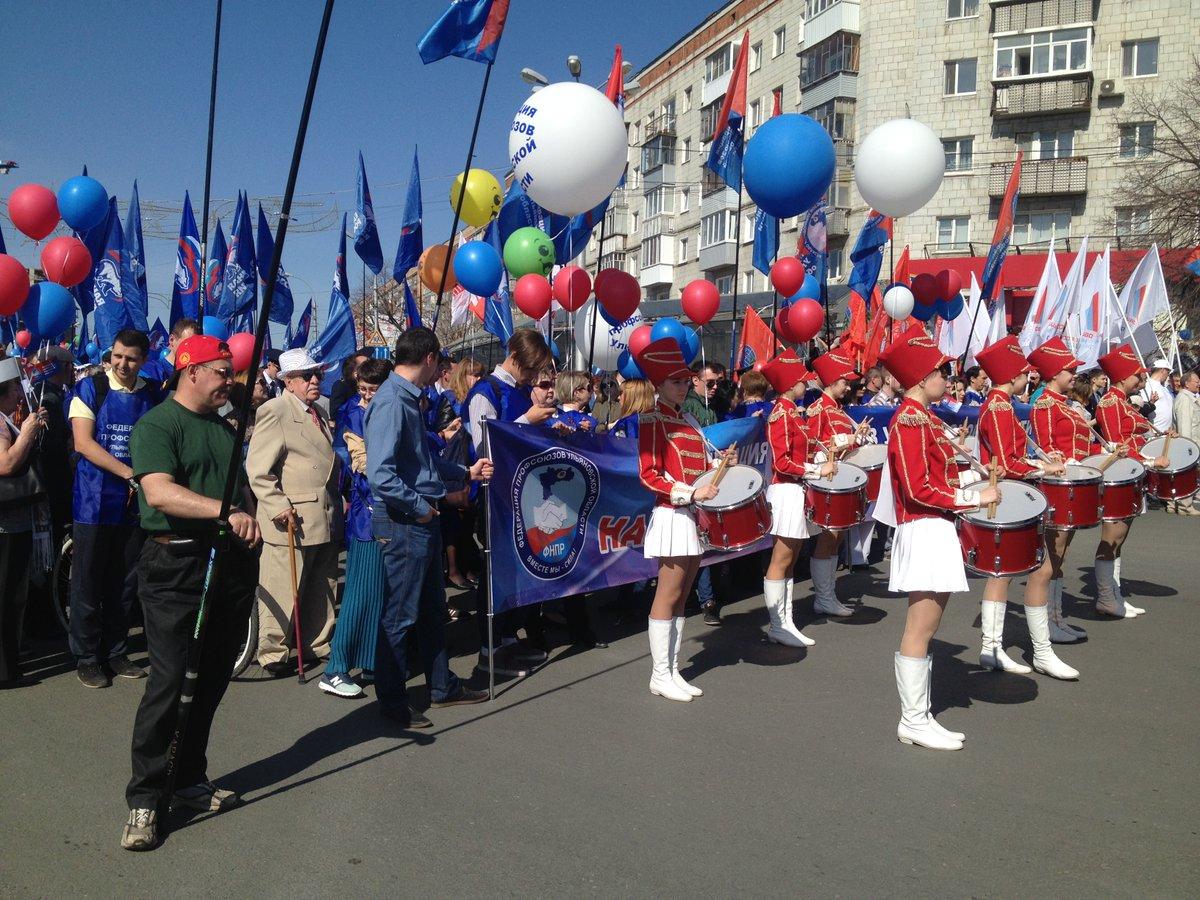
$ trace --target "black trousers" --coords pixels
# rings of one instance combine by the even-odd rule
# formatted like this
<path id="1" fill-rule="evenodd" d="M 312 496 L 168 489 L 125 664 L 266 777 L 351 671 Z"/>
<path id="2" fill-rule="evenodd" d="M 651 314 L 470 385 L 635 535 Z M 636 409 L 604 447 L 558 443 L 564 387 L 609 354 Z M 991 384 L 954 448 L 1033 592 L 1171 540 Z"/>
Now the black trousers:
<path id="1" fill-rule="evenodd" d="M 174 733 L 179 696 L 183 684 L 189 643 L 194 629 L 208 561 L 206 548 L 192 555 L 178 556 L 165 546 L 150 539 L 144 544 L 137 567 L 150 669 L 145 691 L 137 711 L 132 740 L 132 778 L 125 793 L 130 808 L 164 808 L 169 745 Z M 186 731 L 178 749 L 175 785 L 180 789 L 208 780 L 206 752 L 213 718 L 230 681 L 233 662 L 244 638 L 258 579 L 258 557 L 234 546 L 221 553 L 209 588 L 205 639 L 198 669 L 199 675 Z"/>
<path id="2" fill-rule="evenodd" d="M 19 654 L 23 619 L 28 591 L 33 547 L 33 531 L 13 533 L 0 533 L 0 685 L 9 682 L 14 682 L 20 677 Z"/>
<path id="3" fill-rule="evenodd" d="M 73 529 L 73 551 L 71 577 L 69 647 L 78 664 L 102 662 L 126 653 L 130 611 L 137 598 L 137 563 L 146 535 L 137 525 L 108 525 L 76 524 Z"/>

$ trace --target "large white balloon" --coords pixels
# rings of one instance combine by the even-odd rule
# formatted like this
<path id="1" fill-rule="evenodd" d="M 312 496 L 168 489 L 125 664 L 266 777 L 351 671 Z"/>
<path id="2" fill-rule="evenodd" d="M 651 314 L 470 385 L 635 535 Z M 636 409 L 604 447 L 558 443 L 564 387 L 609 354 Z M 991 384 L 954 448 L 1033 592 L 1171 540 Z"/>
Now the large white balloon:
<path id="1" fill-rule="evenodd" d="M 595 338 L 592 365 L 606 371 L 616 371 L 619 355 L 628 348 L 628 339 L 631 332 L 645 321 L 640 311 L 635 311 L 631 317 L 617 325 L 611 325 L 601 316 L 597 316 L 595 300 L 590 298 L 576 313 L 574 319 L 577 358 L 576 365 L 578 369 L 585 369 L 588 359 L 588 348 L 592 341 L 593 329 L 592 322 L 595 318 Z"/>
<path id="2" fill-rule="evenodd" d="M 936 194 L 944 177 L 945 165 L 945 152 L 941 141 L 933 131 L 925 125 L 912 119 L 896 119 L 882 124 L 869 133 L 857 148 L 855 166 L 855 182 L 864 201 L 877 211 L 892 217 L 900 217 L 912 214 L 929 202 Z"/>
<path id="3" fill-rule="evenodd" d="M 509 151 L 517 182 L 534 201 L 552 213 L 573 216 L 592 209 L 612 193 L 625 167 L 627 156 L 627 138 L 622 116 L 605 95 L 590 86 L 573 82 L 561 82 L 550 85 L 531 95 L 515 116 L 510 134 Z"/>
<path id="4" fill-rule="evenodd" d="M 904 320 L 910 316 L 914 308 L 915 299 L 913 294 L 909 288 L 902 285 L 894 285 L 886 291 L 883 298 L 884 310 L 893 320 Z"/>

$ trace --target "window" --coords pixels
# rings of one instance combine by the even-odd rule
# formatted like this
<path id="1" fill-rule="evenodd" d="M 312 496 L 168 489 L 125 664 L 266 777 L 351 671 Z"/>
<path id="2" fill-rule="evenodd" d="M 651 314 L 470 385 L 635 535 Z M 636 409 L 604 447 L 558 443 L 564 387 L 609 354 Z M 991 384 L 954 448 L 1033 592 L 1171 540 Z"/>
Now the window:
<path id="1" fill-rule="evenodd" d="M 601 258 L 600 268 L 615 268 L 623 271 L 627 271 L 626 256 L 626 252 L 612 252 L 604 254 Z"/>
<path id="2" fill-rule="evenodd" d="M 712 140 L 716 125 L 719 115 L 721 103 L 723 98 L 719 98 L 701 108 L 701 140 L 706 143 Z"/>
<path id="3" fill-rule="evenodd" d="M 1141 40 L 1122 42 L 1123 56 L 1122 74 L 1126 77 L 1138 77 L 1158 75 L 1158 61 L 1159 39 L 1155 38 Z"/>
<path id="4" fill-rule="evenodd" d="M 782 26 L 773 32 L 773 40 L 772 59 L 779 56 L 786 50 L 786 26 Z"/>
<path id="5" fill-rule="evenodd" d="M 839 98 L 828 102 L 812 109 L 806 114 L 814 119 L 834 138 L 853 138 L 855 123 L 855 101 Z"/>
<path id="6" fill-rule="evenodd" d="M 730 274 L 717 277 L 715 281 L 719 294 L 724 295 L 732 294 L 734 276 Z"/>
<path id="7" fill-rule="evenodd" d="M 830 195 L 828 199 L 828 205 L 835 208 L 846 209 L 850 208 L 851 204 L 850 189 L 850 182 L 835 180 L 831 185 Z"/>
<path id="8" fill-rule="evenodd" d="M 1124 124 L 1120 126 L 1120 145 L 1119 154 L 1121 158 L 1132 158 L 1150 155 L 1153 151 L 1155 128 L 1154 122 L 1141 122 Z"/>
<path id="9" fill-rule="evenodd" d="M 857 73 L 859 69 L 859 35 L 847 32 L 839 31 L 827 39 L 802 51 L 800 58 L 801 64 L 800 85 L 802 90 L 807 89 L 825 79 L 842 72 Z"/>
<path id="10" fill-rule="evenodd" d="M 749 61 L 749 72 L 753 73 L 760 69 L 762 64 L 762 57 L 763 49 L 762 42 L 760 41 L 753 44 L 750 49 L 751 55 Z"/>
<path id="11" fill-rule="evenodd" d="M 747 138 L 753 135 L 763 120 L 763 115 L 762 100 L 756 99 L 750 102 L 748 109 L 749 129 Z"/>
<path id="12" fill-rule="evenodd" d="M 683 92 L 683 107 L 682 111 L 685 113 L 691 111 L 692 107 L 692 87 L 686 87 Z"/>
<path id="13" fill-rule="evenodd" d="M 806 18 L 810 20 L 814 17 L 840 0 L 808 0 L 807 7 L 807 14 Z"/>
<path id="14" fill-rule="evenodd" d="M 946 172 L 961 172 L 971 170 L 973 159 L 973 137 L 948 138 L 942 141 L 945 152 Z"/>
<path id="15" fill-rule="evenodd" d="M 691 153 L 691 137 L 683 139 L 681 150 L 681 154 L 679 158 L 679 162 L 685 165 L 693 161 Z"/>
<path id="16" fill-rule="evenodd" d="M 971 94 L 976 91 L 976 81 L 977 59 L 961 59 L 945 62 L 944 95 L 958 95 Z"/>
<path id="17" fill-rule="evenodd" d="M 1014 218 L 1012 241 L 1016 245 L 1048 244 L 1052 239 L 1056 240 L 1070 235 L 1071 214 L 1066 209 L 1030 213 L 1018 213 Z"/>
<path id="18" fill-rule="evenodd" d="M 838 248 L 828 248 L 827 267 L 827 275 L 828 279 L 835 280 L 840 278 L 842 274 L 845 250 L 845 246 L 839 246 Z"/>
<path id="19" fill-rule="evenodd" d="M 676 100 L 674 95 L 661 104 L 660 112 L 661 122 L 672 130 L 674 130 L 676 111 Z"/>
<path id="20" fill-rule="evenodd" d="M 728 44 L 706 57 L 705 62 L 705 83 L 711 83 L 730 71 L 732 64 L 732 45 Z"/>
<path id="21" fill-rule="evenodd" d="M 999 79 L 1043 76 L 1062 72 L 1085 71 L 1090 68 L 1090 58 L 1091 28 L 1073 28 L 1053 31 L 1042 31 L 997 38 L 995 42 L 994 76 Z"/>
<path id="22" fill-rule="evenodd" d="M 645 218 L 647 219 L 665 212 L 670 212 L 669 196 L 669 187 L 659 185 L 645 194 L 644 200 Z"/>
<path id="23" fill-rule="evenodd" d="M 948 0 L 947 15 L 947 19 L 955 19 L 979 16 L 979 0 Z"/>
<path id="24" fill-rule="evenodd" d="M 644 239 L 641 246 L 641 260 L 640 265 L 643 268 L 659 264 L 661 257 L 661 247 L 662 239 L 660 235 L 655 237 Z"/>
<path id="25" fill-rule="evenodd" d="M 1074 134 L 1073 130 L 1046 130 L 1032 133 L 1017 133 L 1017 147 L 1024 151 L 1026 158 L 1031 160 L 1065 158 L 1073 155 L 1073 142 Z"/>
<path id="26" fill-rule="evenodd" d="M 1116 231 L 1118 237 L 1145 237 L 1151 232 L 1151 214 L 1149 209 L 1144 207 L 1118 207 L 1116 211 Z"/>
<path id="27" fill-rule="evenodd" d="M 691 188 L 689 187 L 684 187 L 680 193 L 680 212 L 686 212 L 690 210 Z"/>
<path id="28" fill-rule="evenodd" d="M 640 214 L 635 211 L 631 213 L 631 233 L 635 235 L 639 233 Z"/>
<path id="29" fill-rule="evenodd" d="M 641 170 L 645 173 L 664 165 L 674 164 L 675 138 L 670 135 L 660 134 L 644 143 L 641 149 Z"/>
<path id="30" fill-rule="evenodd" d="M 690 257 L 688 256 L 690 239 L 685 237 L 679 239 L 678 246 L 678 263 L 686 263 Z"/>
<path id="31" fill-rule="evenodd" d="M 940 249 L 944 249 L 964 247 L 969 242 L 969 216 L 955 216 L 951 217 L 937 217 L 937 244 Z"/>
<path id="32" fill-rule="evenodd" d="M 740 236 L 742 243 L 749 243 L 753 241 L 754 237 L 754 224 L 756 216 L 755 212 L 743 213 L 743 218 Z"/>
<path id="33" fill-rule="evenodd" d="M 729 210 L 722 210 L 704 217 L 701 221 L 700 249 L 732 240 L 733 234 L 733 220 L 734 212 Z"/>

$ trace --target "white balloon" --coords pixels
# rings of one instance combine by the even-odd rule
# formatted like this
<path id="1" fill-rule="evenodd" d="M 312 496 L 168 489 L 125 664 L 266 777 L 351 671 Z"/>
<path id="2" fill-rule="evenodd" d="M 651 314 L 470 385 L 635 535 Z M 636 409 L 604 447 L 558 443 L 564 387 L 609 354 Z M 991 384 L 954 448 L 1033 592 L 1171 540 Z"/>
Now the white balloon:
<path id="1" fill-rule="evenodd" d="M 883 301 L 885 312 L 895 320 L 903 320 L 909 317 L 913 311 L 915 300 L 914 296 L 910 289 L 902 285 L 893 285 L 884 294 Z"/>
<path id="2" fill-rule="evenodd" d="M 592 320 L 595 319 L 595 341 L 592 356 L 592 365 L 606 371 L 616 371 L 619 355 L 628 348 L 628 341 L 630 333 L 645 321 L 640 311 L 635 311 L 632 316 L 618 325 L 610 325 L 602 316 L 597 316 L 595 300 L 590 298 L 575 314 L 574 323 L 577 359 L 576 368 L 585 370 L 588 360 L 588 349 L 592 339 Z"/>
<path id="3" fill-rule="evenodd" d="M 895 119 L 880 125 L 868 134 L 857 149 L 854 174 L 857 187 L 865 202 L 877 211 L 892 217 L 900 217 L 912 214 L 929 202 L 936 194 L 944 177 L 945 165 L 945 152 L 941 141 L 929 127 L 912 119 Z"/>
<path id="4" fill-rule="evenodd" d="M 552 213 L 573 216 L 592 209 L 612 193 L 623 172 L 627 158 L 627 138 L 623 120 L 615 105 L 602 93 L 590 86 L 573 82 L 560 82 L 548 86 L 531 95 L 515 116 L 509 138 L 509 152 L 515 180 L 534 201 Z"/>

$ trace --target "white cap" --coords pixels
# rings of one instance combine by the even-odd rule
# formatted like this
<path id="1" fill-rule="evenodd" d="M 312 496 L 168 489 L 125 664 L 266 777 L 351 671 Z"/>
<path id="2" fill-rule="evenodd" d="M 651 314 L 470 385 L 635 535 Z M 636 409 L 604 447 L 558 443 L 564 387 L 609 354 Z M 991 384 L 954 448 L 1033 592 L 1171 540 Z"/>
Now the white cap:
<path id="1" fill-rule="evenodd" d="M 286 350 L 280 354 L 279 362 L 280 374 L 286 376 L 292 373 L 301 372 L 321 368 L 321 364 L 312 358 L 304 348 Z"/>
<path id="2" fill-rule="evenodd" d="M 1155 359 L 1149 367 L 1151 371 L 1158 370 L 1158 369 L 1171 370 L 1172 366 L 1168 360 L 1162 357 Z"/>
<path id="3" fill-rule="evenodd" d="M 12 380 L 22 378 L 22 373 L 20 367 L 16 359 L 11 357 L 0 359 L 0 383 L 5 383 Z"/>

